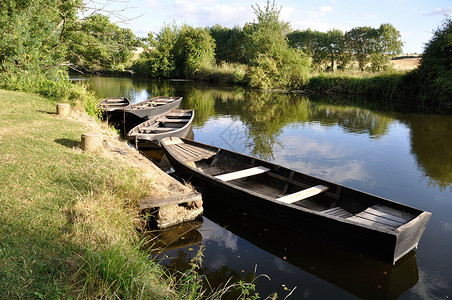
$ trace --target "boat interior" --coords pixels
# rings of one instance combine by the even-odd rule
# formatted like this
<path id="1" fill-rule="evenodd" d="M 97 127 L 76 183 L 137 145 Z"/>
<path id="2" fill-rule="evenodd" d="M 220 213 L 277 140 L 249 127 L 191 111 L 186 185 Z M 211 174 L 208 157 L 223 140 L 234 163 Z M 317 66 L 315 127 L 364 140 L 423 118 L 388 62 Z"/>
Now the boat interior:
<path id="1" fill-rule="evenodd" d="M 107 98 L 103 100 L 103 101 L 99 103 L 99 107 L 104 109 L 108 108 L 109 109 L 115 109 L 127 106 L 130 104 L 130 101 L 127 99 L 123 97 L 119 98 Z"/>
<path id="2" fill-rule="evenodd" d="M 172 146 L 181 160 L 202 172 L 216 178 L 252 192 L 284 203 L 291 204 L 334 217 L 346 219 L 359 223 L 388 230 L 393 230 L 407 223 L 416 217 L 413 213 L 403 211 L 396 207 L 390 207 L 378 197 L 353 190 L 298 172 L 254 158 L 223 150 L 212 147 L 201 147 L 187 143 L 179 143 L 176 139 Z"/>
<path id="3" fill-rule="evenodd" d="M 143 109 L 151 107 L 156 107 L 165 105 L 169 103 L 171 103 L 177 100 L 177 98 L 158 98 L 156 99 L 149 99 L 151 100 L 141 102 L 134 105 L 133 104 L 133 109 Z"/>
<path id="4" fill-rule="evenodd" d="M 193 112 L 185 110 L 173 110 L 168 113 L 158 117 L 150 120 L 143 123 L 130 133 L 129 135 L 134 134 L 153 134 L 174 131 L 185 126 L 191 120 Z"/>

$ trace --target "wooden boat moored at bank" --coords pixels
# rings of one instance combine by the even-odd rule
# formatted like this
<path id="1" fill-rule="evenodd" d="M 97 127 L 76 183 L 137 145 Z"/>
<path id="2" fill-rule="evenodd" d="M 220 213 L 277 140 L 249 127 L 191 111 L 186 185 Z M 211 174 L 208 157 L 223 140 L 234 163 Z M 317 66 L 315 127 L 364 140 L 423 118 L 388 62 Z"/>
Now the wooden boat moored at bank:
<path id="1" fill-rule="evenodd" d="M 170 137 L 185 137 L 189 130 L 194 117 L 194 110 L 189 110 L 174 109 L 159 116 L 155 117 L 140 124 L 131 129 L 127 134 L 127 138 L 129 142 L 138 147 L 152 148 L 160 146 L 160 142 L 163 138 Z"/>
<path id="2" fill-rule="evenodd" d="M 303 232 L 337 246 L 393 264 L 410 251 L 416 248 L 430 218 L 431 213 L 396 202 L 333 183 L 259 159 L 223 149 L 184 139 L 174 138 L 166 138 L 160 141 L 167 157 L 176 171 L 182 176 L 186 175 L 193 181 L 202 185 L 203 195 L 227 201 L 225 205 L 234 205 L 297 231 Z"/>
<path id="3" fill-rule="evenodd" d="M 137 117 L 144 119 L 149 119 L 167 112 L 178 107 L 182 101 L 182 97 L 164 97 L 160 96 L 158 97 L 154 97 L 138 103 L 130 105 L 124 108 L 125 112 L 129 114 L 135 115 Z"/>
<path id="4" fill-rule="evenodd" d="M 129 105 L 130 105 L 130 101 L 128 98 L 124 97 L 111 97 L 103 99 L 100 103 L 99 101 L 98 108 L 100 109 L 104 112 L 111 112 L 116 110 L 121 109 Z"/>

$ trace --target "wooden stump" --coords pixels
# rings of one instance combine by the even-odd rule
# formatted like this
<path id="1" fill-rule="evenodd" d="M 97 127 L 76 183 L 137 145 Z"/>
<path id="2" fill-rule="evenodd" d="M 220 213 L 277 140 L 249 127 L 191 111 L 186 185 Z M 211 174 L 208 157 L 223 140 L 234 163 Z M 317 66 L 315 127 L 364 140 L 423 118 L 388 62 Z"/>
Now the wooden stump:
<path id="1" fill-rule="evenodd" d="M 94 151 L 100 148 L 102 144 L 102 134 L 97 132 L 90 132 L 86 133 L 81 134 L 81 149 L 84 151 Z"/>
<path id="2" fill-rule="evenodd" d="M 62 117 L 67 117 L 65 116 L 69 115 L 70 109 L 70 104 L 66 103 L 59 103 L 56 105 L 57 115 L 58 115 Z"/>

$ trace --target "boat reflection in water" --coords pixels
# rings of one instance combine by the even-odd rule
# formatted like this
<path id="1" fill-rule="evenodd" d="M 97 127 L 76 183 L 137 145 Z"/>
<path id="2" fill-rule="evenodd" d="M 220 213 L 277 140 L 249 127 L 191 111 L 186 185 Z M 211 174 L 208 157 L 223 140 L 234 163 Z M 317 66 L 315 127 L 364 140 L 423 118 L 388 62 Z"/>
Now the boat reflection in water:
<path id="1" fill-rule="evenodd" d="M 368 299 L 396 299 L 417 283 L 419 276 L 416 260 L 415 251 L 411 251 L 394 265 L 361 256 L 325 243 L 296 232 L 293 232 L 255 216 L 233 208 L 207 206 L 203 223 L 190 223 L 160 232 L 160 242 L 154 246 L 160 247 L 163 251 L 158 257 L 163 265 L 182 271 L 188 270 L 190 261 L 197 253 L 195 245 L 205 244 L 203 264 L 198 271 L 207 277 L 211 286 L 215 287 L 220 286 L 232 276 L 232 282 L 244 281 L 251 282 L 256 275 L 263 273 L 269 276 L 271 280 L 261 277 L 256 281 L 256 290 L 263 298 L 276 291 L 281 299 L 292 290 L 291 300 L 308 296 L 312 299 L 328 297 L 351 298 L 356 297 Z M 222 299 L 236 299 L 238 295 L 232 294 Z M 254 274 L 254 266 L 259 259 L 258 273 Z M 335 286 L 325 285 L 325 281 Z M 319 284 L 319 279 L 324 282 Z"/>

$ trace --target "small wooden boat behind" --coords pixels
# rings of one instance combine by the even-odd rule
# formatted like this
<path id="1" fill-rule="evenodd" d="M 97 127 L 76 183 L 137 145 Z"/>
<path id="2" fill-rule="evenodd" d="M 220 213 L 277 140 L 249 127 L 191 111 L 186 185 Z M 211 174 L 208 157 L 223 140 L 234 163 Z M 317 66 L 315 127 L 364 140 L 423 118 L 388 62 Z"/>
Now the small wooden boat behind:
<path id="1" fill-rule="evenodd" d="M 223 149 L 188 140 L 176 138 L 166 138 L 160 141 L 167 157 L 176 171 L 202 184 L 203 194 L 209 195 L 209 200 L 213 198 L 227 200 L 226 205 L 234 205 L 297 231 L 305 232 L 317 238 L 341 247 L 394 264 L 398 260 L 410 251 L 416 248 L 430 218 L 431 213 L 396 202 L 333 183 L 262 160 Z"/>
<path id="2" fill-rule="evenodd" d="M 164 97 L 160 96 L 158 97 L 154 97 L 138 103 L 130 105 L 124 108 L 126 113 L 135 115 L 137 117 L 144 119 L 149 119 L 167 112 L 179 106 L 182 100 L 182 97 Z"/>
<path id="3" fill-rule="evenodd" d="M 194 110 L 189 110 L 173 109 L 171 111 L 146 121 L 132 128 L 127 134 L 127 138 L 129 142 L 138 147 L 152 148 L 160 146 L 160 142 L 163 138 L 170 137 L 185 137 L 189 130 L 194 117 Z"/>
<path id="4" fill-rule="evenodd" d="M 125 107 L 129 105 L 130 105 L 130 100 L 125 97 L 110 97 L 103 99 L 100 103 L 99 101 L 98 108 L 100 109 L 104 112 L 109 112 L 124 108 Z"/>

